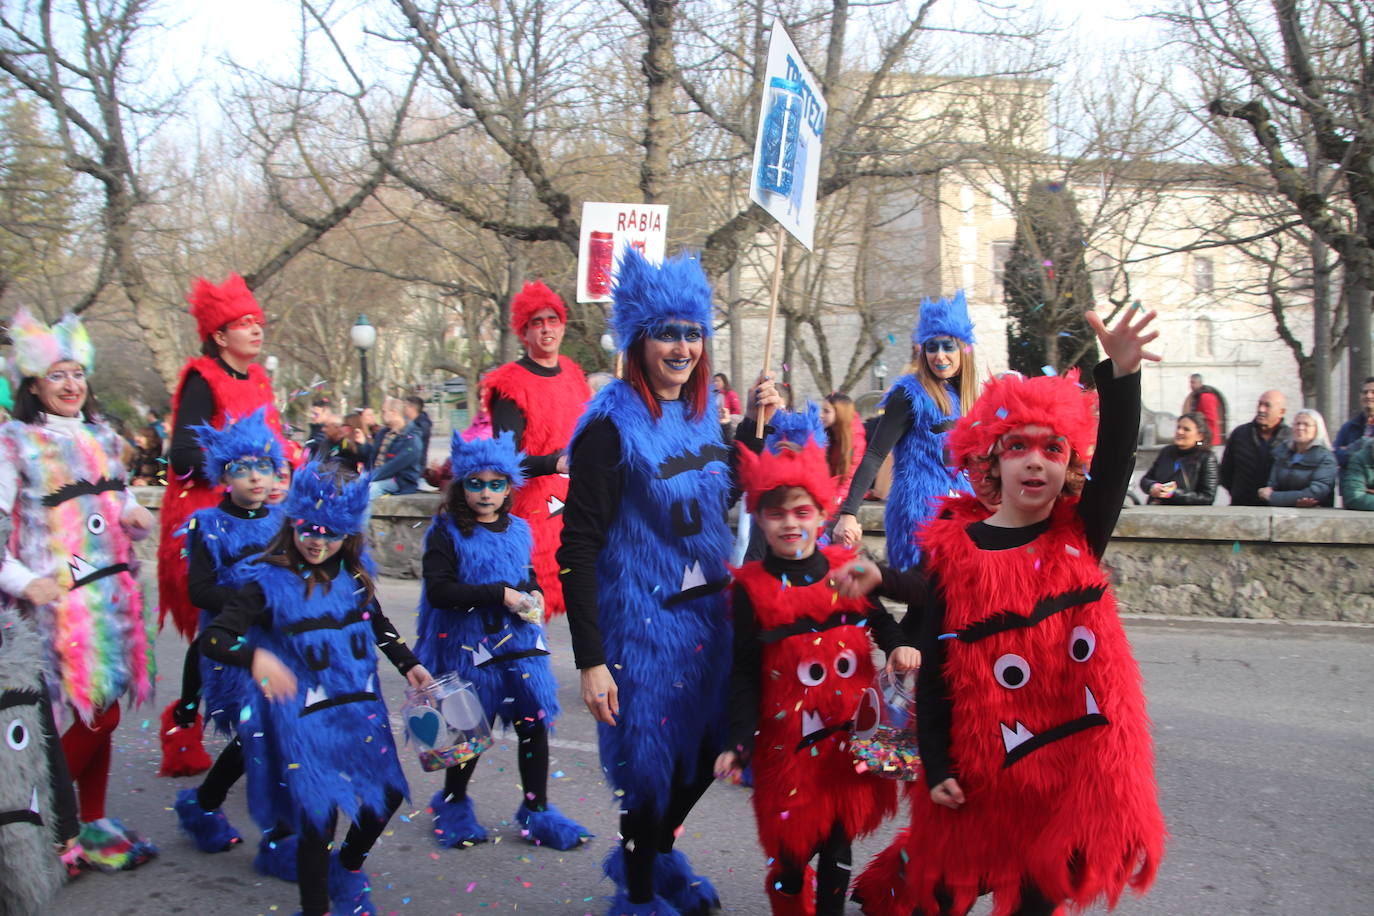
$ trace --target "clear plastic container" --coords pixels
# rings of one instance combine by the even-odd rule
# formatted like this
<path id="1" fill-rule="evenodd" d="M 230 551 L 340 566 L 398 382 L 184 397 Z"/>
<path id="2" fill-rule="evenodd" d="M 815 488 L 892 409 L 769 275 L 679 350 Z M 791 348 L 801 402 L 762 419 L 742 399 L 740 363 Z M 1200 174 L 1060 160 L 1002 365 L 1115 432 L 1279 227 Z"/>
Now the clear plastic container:
<path id="1" fill-rule="evenodd" d="M 492 745 L 490 725 L 474 686 L 455 673 L 447 673 L 436 678 L 433 684 L 425 688 L 408 688 L 401 712 L 407 739 L 416 749 L 422 769 L 431 772 L 462 764 L 475 758 Z"/>

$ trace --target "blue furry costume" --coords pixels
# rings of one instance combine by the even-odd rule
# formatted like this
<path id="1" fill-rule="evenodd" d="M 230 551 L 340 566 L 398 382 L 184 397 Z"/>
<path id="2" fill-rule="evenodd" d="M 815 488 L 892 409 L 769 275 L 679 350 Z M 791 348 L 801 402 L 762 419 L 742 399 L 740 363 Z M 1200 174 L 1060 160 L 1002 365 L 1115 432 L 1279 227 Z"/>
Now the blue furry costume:
<path id="1" fill-rule="evenodd" d="M 906 569 L 916 566 L 920 556 L 916 532 L 931 516 L 938 500 L 954 491 L 972 492 L 965 475 L 950 470 L 945 463 L 945 441 L 948 432 L 961 415 L 958 386 L 946 380 L 944 386 L 950 401 L 950 413 L 943 414 L 915 374 L 898 377 L 882 400 L 883 407 L 898 392 L 911 402 L 913 423 L 893 448 L 892 484 L 886 500 L 884 519 L 888 563 L 895 569 Z M 913 343 L 922 348 L 931 338 L 949 336 L 969 346 L 974 342 L 973 327 L 968 315 L 964 295 L 961 290 L 954 297 L 922 301 L 918 329 L 913 335 Z M 925 359 L 924 354 L 917 354 L 916 359 Z"/>

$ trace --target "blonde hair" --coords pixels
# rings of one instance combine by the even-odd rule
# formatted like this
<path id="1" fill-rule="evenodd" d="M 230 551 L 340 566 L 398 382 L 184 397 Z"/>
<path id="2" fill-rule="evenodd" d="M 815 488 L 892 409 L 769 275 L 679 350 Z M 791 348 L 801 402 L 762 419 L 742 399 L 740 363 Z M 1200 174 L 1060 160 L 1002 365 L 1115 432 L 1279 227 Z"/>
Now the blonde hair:
<path id="1" fill-rule="evenodd" d="M 944 415 L 950 415 L 952 407 L 944 381 L 934 375 L 920 345 L 913 345 L 912 360 L 905 373 L 915 376 L 929 396 Z M 960 340 L 961 350 L 960 368 L 953 379 L 957 388 L 962 413 L 967 411 L 979 395 L 980 387 L 974 353 L 972 346 Z"/>

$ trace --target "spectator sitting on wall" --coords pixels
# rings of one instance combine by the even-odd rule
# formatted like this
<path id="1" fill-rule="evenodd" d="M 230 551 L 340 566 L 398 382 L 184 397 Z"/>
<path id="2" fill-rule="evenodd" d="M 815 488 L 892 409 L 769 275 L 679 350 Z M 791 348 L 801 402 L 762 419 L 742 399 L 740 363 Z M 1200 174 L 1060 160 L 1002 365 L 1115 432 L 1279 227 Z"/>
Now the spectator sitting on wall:
<path id="1" fill-rule="evenodd" d="M 1206 440 L 1208 445 L 1219 445 L 1223 444 L 1227 419 L 1227 406 L 1223 395 L 1216 388 L 1203 384 L 1203 375 L 1195 373 L 1189 376 L 1190 392 L 1184 402 L 1181 414 L 1199 413 L 1204 417 L 1211 432 L 1210 437 Z"/>
<path id="2" fill-rule="evenodd" d="M 404 402 L 395 398 L 387 398 L 383 405 L 382 414 L 384 428 L 372 457 L 371 497 L 416 493 L 418 487 L 421 440 L 415 425 L 407 422 L 403 411 Z"/>
<path id="3" fill-rule="evenodd" d="M 1345 468 L 1341 474 L 1341 490 L 1343 506 L 1347 509 L 1365 511 L 1374 511 L 1374 439 L 1365 439 L 1360 447 L 1353 451 Z"/>
<path id="4" fill-rule="evenodd" d="M 1275 445 L 1268 486 L 1258 490 L 1259 498 L 1272 506 L 1308 508 L 1333 506 L 1338 466 L 1330 445 L 1324 420 L 1318 411 L 1305 407 L 1294 416 L 1291 441 Z"/>
<path id="5" fill-rule="evenodd" d="M 149 425 L 136 432 L 133 437 L 134 453 L 128 465 L 131 485 L 138 486 L 166 486 L 165 465 L 162 459 L 163 443 L 154 426 Z"/>
<path id="6" fill-rule="evenodd" d="M 1361 413 L 1342 425 L 1336 436 L 1333 451 L 1341 467 L 1346 467 L 1351 455 L 1364 450 L 1365 445 L 1374 440 L 1374 377 L 1367 377 L 1361 385 Z"/>
<path id="7" fill-rule="evenodd" d="M 421 440 L 421 450 L 417 465 L 417 472 L 423 473 L 427 459 L 428 451 L 432 428 L 432 420 L 425 410 L 425 403 L 422 398 L 412 395 L 404 398 L 404 415 L 407 421 L 415 426 Z"/>
<path id="8" fill-rule="evenodd" d="M 1198 412 L 1183 415 L 1178 419 L 1173 443 L 1162 448 L 1152 467 L 1141 479 L 1140 487 L 1147 495 L 1149 504 L 1178 505 L 1212 505 L 1215 499 L 1217 486 L 1218 466 L 1217 460 L 1209 444 L 1210 434 L 1206 419 Z"/>
<path id="9" fill-rule="evenodd" d="M 1272 450 L 1276 444 L 1287 441 L 1292 432 L 1283 420 L 1287 400 L 1281 391 L 1269 390 L 1260 395 L 1254 420 L 1237 426 L 1230 434 L 1219 468 L 1219 482 L 1229 491 L 1232 505 L 1243 506 L 1258 506 L 1267 504 L 1258 497 L 1258 490 L 1267 484 L 1273 459 Z"/>
<path id="10" fill-rule="evenodd" d="M 312 401 L 308 414 L 307 436 L 304 445 L 306 453 L 313 456 L 319 454 L 325 443 L 325 427 L 332 420 L 336 425 L 338 420 L 332 409 L 331 401 L 325 396 Z"/>

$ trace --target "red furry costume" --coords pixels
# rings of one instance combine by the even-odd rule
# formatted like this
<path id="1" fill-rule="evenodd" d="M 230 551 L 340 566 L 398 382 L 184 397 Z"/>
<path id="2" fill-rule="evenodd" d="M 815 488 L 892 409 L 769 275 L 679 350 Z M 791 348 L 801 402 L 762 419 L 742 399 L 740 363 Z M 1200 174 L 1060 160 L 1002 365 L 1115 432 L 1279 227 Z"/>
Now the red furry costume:
<path id="1" fill-rule="evenodd" d="M 200 612 L 189 603 L 184 535 L 177 533 L 192 512 L 217 504 L 221 498 L 218 482 L 207 482 L 194 475 L 183 479 L 169 473 L 159 516 L 160 540 L 158 550 L 159 627 L 169 613 L 176 628 L 189 640 L 195 637 Z M 222 429 L 227 415 L 246 416 L 260 407 L 267 406 L 267 420 L 288 446 L 274 405 L 270 377 L 257 363 L 250 364 L 246 381 L 230 376 L 214 357 L 202 356 L 190 359 L 181 371 L 172 401 L 171 416 L 175 422 L 187 376 L 193 369 L 207 381 L 214 398 L 215 408 L 210 424 Z M 188 300 L 203 341 L 228 323 L 246 315 L 263 316 L 260 308 L 240 277 L 233 275 L 219 288 L 200 278 Z"/>
<path id="2" fill-rule="evenodd" d="M 1112 906 L 1128 884 L 1141 892 L 1153 882 L 1166 835 L 1156 796 L 1151 741 L 1141 681 L 1106 577 L 1095 558 L 1073 497 L 1060 497 L 1045 532 L 1020 549 L 980 550 L 967 527 L 988 514 L 975 497 L 962 495 L 946 498 L 942 512 L 921 533 L 924 568 L 946 602 L 940 637 L 947 649 L 943 670 L 951 705 L 950 756 L 966 800 L 958 811 L 934 804 L 924 773 L 912 792 L 911 825 L 865 869 L 855 888 L 867 914 L 966 913 L 981 892 L 994 894 L 994 914 L 1007 914 L 1021 905 L 1023 887 L 1031 886 L 1047 900 L 1084 907 L 1102 896 Z M 995 486 L 986 462 L 1003 433 L 1025 425 L 1038 424 L 1066 437 L 1080 456 L 1090 451 L 1095 423 L 1091 396 L 1078 390 L 1073 378 L 1003 379 L 995 380 L 950 437 L 951 451 L 978 487 Z"/>
<path id="3" fill-rule="evenodd" d="M 783 869 L 808 863 L 838 824 L 849 840 L 868 834 L 896 809 L 896 783 L 856 771 L 848 747 L 852 721 L 867 688 L 874 683 L 873 644 L 865 624 L 871 609 L 868 598 L 839 598 L 831 574 L 806 582 L 779 581 L 759 560 L 736 570 L 734 587 L 748 598 L 762 643 L 759 705 L 753 749 L 754 788 L 753 801 L 761 844 L 771 866 L 767 882 L 774 913 L 813 913 L 809 873 L 800 896 L 776 893 L 774 885 Z M 835 480 L 828 476 L 824 453 L 813 443 L 798 451 L 785 447 L 777 454 L 740 449 L 740 478 L 747 492 L 750 511 L 757 510 L 761 496 L 779 487 L 802 487 L 818 503 L 822 515 L 835 505 Z M 837 547 L 821 548 L 831 573 L 854 557 L 853 551 Z"/>
<path id="4" fill-rule="evenodd" d="M 536 375 L 516 362 L 504 364 L 484 376 L 488 399 L 484 407 L 489 413 L 492 398 L 499 397 L 511 401 L 525 418 L 526 425 L 518 448 L 528 455 L 547 455 L 567 448 L 579 418 L 592 395 L 581 367 L 569 357 L 559 356 L 559 374 L 551 377 Z M 559 474 L 529 477 L 515 495 L 511 513 L 529 523 L 534 539 L 532 565 L 544 596 L 547 619 L 565 612 L 556 554 L 561 540 L 563 508 L 568 489 L 568 476 Z M 567 319 L 566 309 L 558 296 L 541 283 L 530 283 L 512 301 L 512 328 L 521 335 L 534 312 L 552 307 L 564 323 Z"/>

